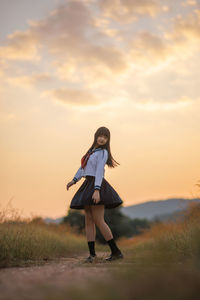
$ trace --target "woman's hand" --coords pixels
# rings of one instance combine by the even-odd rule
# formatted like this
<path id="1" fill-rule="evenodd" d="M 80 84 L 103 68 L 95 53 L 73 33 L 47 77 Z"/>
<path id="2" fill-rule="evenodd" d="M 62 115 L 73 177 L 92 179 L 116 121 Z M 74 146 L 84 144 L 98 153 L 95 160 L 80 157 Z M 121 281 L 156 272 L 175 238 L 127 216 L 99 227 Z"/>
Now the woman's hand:
<path id="1" fill-rule="evenodd" d="M 70 181 L 66 186 L 67 191 L 71 185 L 72 187 L 72 185 L 76 183 L 72 180 L 73 181 Z"/>
<path id="2" fill-rule="evenodd" d="M 100 200 L 100 194 L 99 190 L 95 190 L 92 196 L 92 198 L 94 201 L 93 200 L 94 204 L 97 204 Z"/>

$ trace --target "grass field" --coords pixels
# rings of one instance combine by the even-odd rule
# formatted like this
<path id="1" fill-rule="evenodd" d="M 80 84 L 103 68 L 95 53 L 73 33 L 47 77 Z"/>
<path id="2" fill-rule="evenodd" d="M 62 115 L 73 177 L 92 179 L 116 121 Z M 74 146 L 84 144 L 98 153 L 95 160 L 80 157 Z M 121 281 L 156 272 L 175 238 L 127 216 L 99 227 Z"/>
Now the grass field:
<path id="1" fill-rule="evenodd" d="M 83 287 L 77 287 L 77 282 L 61 289 L 59 287 L 50 285 L 36 286 L 41 292 L 41 299 L 66 299 L 66 293 L 72 299 L 81 299 L 86 296 L 89 299 L 162 299 L 198 299 L 200 292 L 200 205 L 194 204 L 189 206 L 182 220 L 175 223 L 162 223 L 154 224 L 149 230 L 144 230 L 142 234 L 131 239 L 124 238 L 118 239 L 118 244 L 125 255 L 123 260 L 118 261 L 107 264 L 101 260 L 96 265 L 92 264 L 81 266 L 86 271 L 85 276 L 91 272 L 95 272 L 105 269 L 111 274 L 110 280 L 95 279 L 95 273 L 92 279 L 87 282 L 87 288 Z M 64 225 L 50 225 L 43 223 L 40 219 L 28 220 L 23 220 L 19 217 L 12 220 L 6 220 L 5 212 L 1 214 L 0 233 L 0 263 L 1 267 L 15 266 L 22 266 L 25 264 L 37 264 L 59 258 L 73 258 L 73 256 L 81 255 L 87 253 L 87 245 L 85 236 L 78 235 L 72 232 L 70 228 Z M 108 250 L 105 245 L 96 244 L 96 252 Z M 75 268 L 80 271 L 80 265 L 76 263 Z M 66 275 L 68 271 L 66 268 Z"/>

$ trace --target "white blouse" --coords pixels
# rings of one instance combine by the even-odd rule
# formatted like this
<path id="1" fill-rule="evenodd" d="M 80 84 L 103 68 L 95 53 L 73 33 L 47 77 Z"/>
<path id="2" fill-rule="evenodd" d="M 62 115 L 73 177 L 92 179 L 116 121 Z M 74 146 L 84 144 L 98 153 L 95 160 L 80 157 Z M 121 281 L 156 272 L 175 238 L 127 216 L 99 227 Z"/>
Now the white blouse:
<path id="1" fill-rule="evenodd" d="M 98 189 L 100 190 L 102 182 L 105 172 L 105 168 L 104 168 L 108 158 L 108 149 L 96 148 L 92 154 L 90 156 L 87 162 L 87 164 L 84 169 L 80 166 L 73 179 L 75 182 L 75 183 L 79 181 L 81 178 L 86 176 L 87 175 L 91 176 L 95 176 L 94 189 Z"/>

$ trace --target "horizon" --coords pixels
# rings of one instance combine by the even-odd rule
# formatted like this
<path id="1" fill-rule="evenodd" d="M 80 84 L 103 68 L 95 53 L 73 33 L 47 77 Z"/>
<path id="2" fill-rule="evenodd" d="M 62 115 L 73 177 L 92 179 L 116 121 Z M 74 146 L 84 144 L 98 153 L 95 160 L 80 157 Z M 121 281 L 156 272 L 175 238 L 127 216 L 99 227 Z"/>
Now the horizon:
<path id="1" fill-rule="evenodd" d="M 147 203 L 158 202 L 163 201 L 178 200 L 186 200 L 190 201 L 191 200 L 200 200 L 200 198 L 190 198 L 192 199 L 185 198 L 181 198 L 177 197 L 179 198 L 171 198 L 163 199 L 155 200 L 151 200 L 143 202 L 132 204 L 130 204 L 126 206 L 119 206 L 122 207 L 120 208 L 125 207 L 123 208 L 133 206 L 146 204 Z M 41 217 L 44 219 L 45 218 L 56 219 L 63 218 L 65 215 L 64 216 L 60 215 L 61 216 L 53 217 L 49 216 L 45 216 Z M 76 210 L 74 209 L 71 211 L 78 211 L 80 210 Z"/>

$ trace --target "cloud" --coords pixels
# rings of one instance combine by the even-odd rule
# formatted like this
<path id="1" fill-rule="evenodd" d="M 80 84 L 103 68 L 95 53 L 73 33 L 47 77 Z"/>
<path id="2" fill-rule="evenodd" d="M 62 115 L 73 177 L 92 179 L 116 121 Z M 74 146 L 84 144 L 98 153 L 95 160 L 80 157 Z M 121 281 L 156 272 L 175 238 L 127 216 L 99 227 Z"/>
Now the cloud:
<path id="1" fill-rule="evenodd" d="M 64 63 L 72 60 L 75 70 L 85 71 L 84 69 L 89 67 L 94 70 L 104 69 L 105 73 L 110 72 L 113 76 L 125 70 L 127 66 L 125 56 L 122 51 L 111 44 L 107 45 L 106 41 L 108 36 L 94 26 L 95 20 L 90 9 L 82 3 L 77 1 L 75 2 L 69 2 L 69 4 L 58 8 L 54 13 L 45 20 L 38 23 L 34 28 L 40 36 L 40 38 L 48 49 L 49 53 L 55 56 L 56 58 L 61 57 Z"/>
<path id="2" fill-rule="evenodd" d="M 111 0 L 113 1 L 107 0 L 99 0 L 98 2 L 104 16 L 111 18 L 111 19 L 121 23 L 128 23 L 136 21 L 140 16 L 149 16 L 153 17 L 157 15 L 162 9 L 160 2 L 161 1 L 153 0 Z"/>
<path id="3" fill-rule="evenodd" d="M 181 3 L 182 5 L 182 6 L 186 7 L 191 6 L 196 6 L 197 5 L 197 1 L 195 0 L 187 0 Z"/>
<path id="4" fill-rule="evenodd" d="M 118 39 L 118 30 L 115 28 L 111 27 L 111 20 L 100 15 L 100 16 L 94 17 L 93 26 L 100 28 L 100 29 L 104 36 L 113 37 L 117 39 Z"/>
<path id="5" fill-rule="evenodd" d="M 49 83 L 52 78 L 51 77 L 48 73 L 35 73 L 35 74 L 28 76 L 21 76 L 11 77 L 7 77 L 7 82 L 14 85 L 19 86 L 24 88 L 32 86 L 38 86 L 47 83 Z"/>
<path id="6" fill-rule="evenodd" d="M 159 66 L 164 69 L 170 64 L 177 60 L 190 58 L 194 54 L 198 51 L 200 44 L 200 10 L 196 10 L 195 13 L 192 13 L 185 16 L 179 16 L 174 19 L 174 22 L 171 30 L 166 32 L 159 36 L 148 31 L 144 31 L 137 33 L 133 39 L 129 43 L 130 51 L 130 55 L 134 65 L 141 67 L 146 67 L 152 70 L 159 70 Z"/>
<path id="7" fill-rule="evenodd" d="M 132 76 L 132 85 L 129 83 L 123 85 L 123 87 L 126 91 L 128 96 L 127 97 L 135 103 L 139 103 L 144 101 L 146 99 L 151 99 L 152 102 L 164 104 L 167 103 L 173 103 L 178 102 L 182 99 L 186 98 L 191 100 L 191 104 L 197 103 L 200 99 L 199 89 L 200 83 L 199 68 L 200 70 L 200 57 L 199 52 L 197 52 L 191 56 L 193 57 L 186 58 L 174 59 L 173 62 L 169 63 L 163 68 L 157 68 L 154 72 L 152 66 L 151 72 L 146 72 L 141 69 L 143 68 L 137 70 Z M 185 105 L 185 101 L 184 103 L 181 102 L 177 109 L 178 109 Z M 173 105 L 174 109 L 177 106 Z"/>
<path id="8" fill-rule="evenodd" d="M 8 80 L 15 85 L 45 87 L 44 96 L 52 97 L 55 102 L 75 106 L 93 106 L 109 100 L 123 102 L 123 99 L 130 99 L 135 103 L 139 103 L 145 99 L 162 104 L 180 101 L 184 96 L 188 99 L 197 99 L 196 92 L 191 91 L 197 87 L 199 83 L 187 69 L 188 62 L 192 60 L 194 64 L 199 57 L 197 53 L 199 48 L 200 14 L 198 10 L 173 18 L 164 19 L 171 25 L 167 27 L 161 27 L 154 29 L 154 24 L 148 16 L 155 17 L 162 11 L 166 11 L 167 6 L 161 6 L 161 2 L 157 1 L 70 1 L 58 7 L 46 17 L 39 21 L 29 21 L 29 30 L 22 32 L 14 32 L 0 49 L 0 61 L 11 62 L 12 66 L 18 70 L 17 62 L 13 62 L 13 59 L 26 62 L 22 66 L 28 66 L 25 74 L 33 61 L 34 71 L 39 69 L 39 73 L 33 72 L 30 76 L 24 75 L 21 70 L 16 74 L 9 70 Z M 141 16 L 147 17 L 148 22 L 139 19 L 138 24 L 124 24 L 127 22 L 133 22 Z M 184 70 L 185 76 L 180 76 L 176 68 Z M 157 22 L 161 20 L 160 14 L 153 22 Z M 181 102 L 180 106 L 173 106 L 174 109 L 186 105 Z M 195 76 L 199 77 L 198 72 L 195 68 Z M 102 10 L 97 10 L 99 4 Z M 112 20 L 119 21 L 118 25 Z M 128 35 L 123 34 L 127 29 Z M 40 57 L 44 59 L 36 62 Z M 45 71 L 42 70 L 45 65 Z"/>
<path id="9" fill-rule="evenodd" d="M 120 73 L 125 71 L 127 67 L 126 55 L 120 48 L 116 47 L 115 42 L 111 42 L 108 37 L 108 30 L 105 34 L 105 27 L 101 32 L 101 28 L 95 25 L 97 21 L 95 16 L 89 7 L 90 2 L 76 1 L 71 1 L 60 6 L 49 14 L 47 17 L 39 21 L 29 21 L 30 28 L 24 32 L 16 32 L 9 36 L 6 44 L 0 48 L 0 57 L 9 60 L 30 60 L 39 59 L 39 53 L 43 54 L 47 53 L 48 57 L 54 65 L 59 65 L 63 64 L 62 73 L 66 72 L 66 78 L 70 79 L 71 72 L 72 68 L 68 68 L 73 62 L 73 73 L 78 72 L 84 72 L 89 69 L 92 71 L 85 74 L 86 77 L 99 73 L 111 76 L 116 76 Z"/>
<path id="10" fill-rule="evenodd" d="M 173 31 L 165 34 L 166 38 L 170 39 L 177 43 L 188 45 L 192 42 L 193 44 L 197 42 L 199 45 L 200 37 L 200 10 L 195 9 L 194 13 L 191 13 L 186 16 L 179 16 L 175 18 Z"/>
<path id="11" fill-rule="evenodd" d="M 136 108 L 140 110 L 151 111 L 170 111 L 182 109 L 186 109 L 193 104 L 193 101 L 190 99 L 186 97 L 182 97 L 181 99 L 174 99 L 174 101 L 167 102 L 160 101 L 162 102 L 158 102 L 153 99 L 143 99 L 143 101 L 133 103 L 132 105 Z"/>
<path id="12" fill-rule="evenodd" d="M 59 89 L 51 90 L 43 92 L 42 96 L 49 97 L 49 96 L 53 98 L 55 101 L 56 102 L 61 103 L 68 104 L 76 106 L 93 106 L 99 104 L 100 104 L 100 100 L 95 96 L 88 91 L 84 90 L 70 89 L 65 88 L 61 88 Z"/>
<path id="13" fill-rule="evenodd" d="M 5 45 L 0 47 L 0 58 L 6 60 L 37 60 L 40 58 L 38 54 L 38 47 L 37 43 L 39 42 L 38 37 L 30 30 L 28 30 L 24 32 L 17 31 L 12 34 L 8 35 L 8 39 L 5 43 Z"/>
<path id="14" fill-rule="evenodd" d="M 156 35 L 149 32 L 141 32 L 136 35 L 136 36 L 134 40 L 130 43 L 130 54 L 132 58 L 133 63 L 142 65 L 145 64 L 150 65 L 163 62 L 169 55 L 170 51 L 170 47 L 163 39 Z"/>

